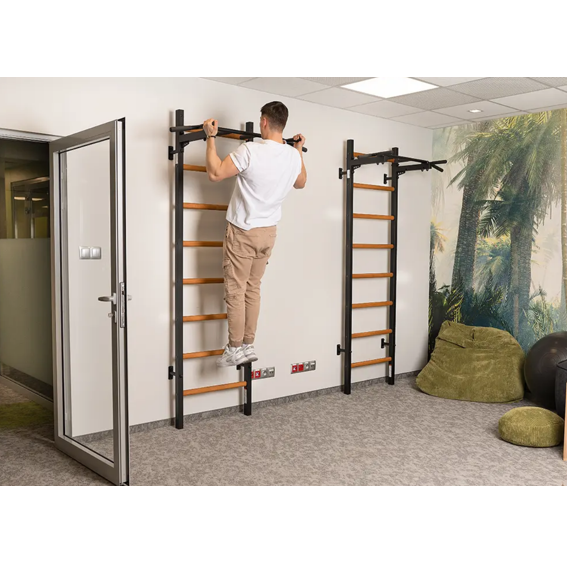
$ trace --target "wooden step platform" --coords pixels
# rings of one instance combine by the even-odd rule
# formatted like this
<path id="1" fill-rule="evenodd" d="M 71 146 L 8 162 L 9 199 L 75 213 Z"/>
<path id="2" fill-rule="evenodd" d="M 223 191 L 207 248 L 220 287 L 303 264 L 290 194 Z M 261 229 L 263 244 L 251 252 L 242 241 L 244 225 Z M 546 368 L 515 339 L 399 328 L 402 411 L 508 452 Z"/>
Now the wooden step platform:
<path id="1" fill-rule="evenodd" d="M 193 395 L 210 392 L 217 391 L 246 387 L 246 381 L 242 381 L 238 382 L 220 385 L 190 389 L 183 391 L 183 395 L 186 396 Z"/>
<path id="2" fill-rule="evenodd" d="M 371 331 L 367 332 L 355 333 L 352 334 L 352 338 L 360 338 L 374 336 L 390 334 L 392 333 L 392 329 L 388 329 L 386 330 Z"/>
<path id="3" fill-rule="evenodd" d="M 378 364 L 386 362 L 390 362 L 392 359 L 391 357 L 387 357 L 385 358 L 377 359 L 353 363 L 350 368 L 354 368 L 366 366 Z"/>
<path id="4" fill-rule="evenodd" d="M 183 241 L 183 246 L 186 247 L 221 247 L 223 246 L 223 242 L 221 241 Z"/>
<path id="5" fill-rule="evenodd" d="M 374 185 L 370 184 L 358 183 L 354 183 L 353 186 L 356 189 L 367 189 L 371 190 L 390 191 L 394 191 L 394 187 L 390 186 Z"/>
<path id="6" fill-rule="evenodd" d="M 382 215 L 366 214 L 354 213 L 352 218 L 359 219 L 363 219 L 384 220 L 394 220 L 394 216 L 388 215 Z"/>
<path id="7" fill-rule="evenodd" d="M 183 285 L 209 284 L 220 284 L 224 283 L 224 278 L 191 278 L 187 279 L 183 279 Z"/>
<path id="8" fill-rule="evenodd" d="M 206 210 L 217 211 L 225 211 L 228 209 L 228 205 L 208 204 L 186 203 L 184 203 L 183 206 L 184 209 Z"/>
<path id="9" fill-rule="evenodd" d="M 183 322 L 194 322 L 198 321 L 217 320 L 223 320 L 228 318 L 226 312 L 221 314 L 200 315 L 186 316 L 183 317 Z"/>
<path id="10" fill-rule="evenodd" d="M 183 170 L 185 171 L 202 172 L 206 173 L 207 171 L 206 167 L 204 166 L 185 164 L 183 166 Z"/>
<path id="11" fill-rule="evenodd" d="M 369 273 L 365 274 L 354 274 L 352 275 L 353 279 L 375 278 L 389 278 L 393 277 L 393 273 Z"/>
<path id="12" fill-rule="evenodd" d="M 224 353 L 224 349 L 218 349 L 220 350 L 202 351 L 201 352 L 185 353 L 183 355 L 183 359 L 190 359 L 207 357 L 220 356 Z"/>
<path id="13" fill-rule="evenodd" d="M 373 302 L 363 303 L 353 304 L 352 307 L 353 309 L 364 308 L 370 308 L 388 306 L 394 305 L 392 301 L 383 301 L 381 302 Z"/>

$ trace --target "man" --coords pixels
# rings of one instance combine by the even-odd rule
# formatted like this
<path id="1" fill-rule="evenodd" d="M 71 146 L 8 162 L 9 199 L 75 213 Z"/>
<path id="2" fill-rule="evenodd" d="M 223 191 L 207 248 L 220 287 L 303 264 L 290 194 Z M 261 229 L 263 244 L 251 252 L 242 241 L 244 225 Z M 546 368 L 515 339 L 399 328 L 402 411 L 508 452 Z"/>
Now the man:
<path id="1" fill-rule="evenodd" d="M 218 366 L 224 367 L 257 361 L 254 344 L 260 307 L 260 290 L 261 280 L 276 240 L 276 226 L 281 218 L 281 207 L 284 199 L 292 188 L 300 189 L 305 187 L 307 175 L 303 160 L 302 149 L 306 139 L 300 133 L 293 138 L 298 141 L 292 147 L 283 141 L 283 130 L 288 120 L 288 109 L 283 103 L 275 101 L 264 105 L 261 110 L 260 126 L 261 140 L 245 143 L 222 161 L 217 154 L 215 140 L 218 130 L 218 122 L 212 118 L 204 122 L 203 128 L 207 136 L 206 165 L 209 179 L 215 183 L 237 175 L 237 183 L 227 211 L 227 224 L 223 247 L 223 264 L 225 300 L 227 304 L 229 339 L 223 354 L 217 361 Z"/>

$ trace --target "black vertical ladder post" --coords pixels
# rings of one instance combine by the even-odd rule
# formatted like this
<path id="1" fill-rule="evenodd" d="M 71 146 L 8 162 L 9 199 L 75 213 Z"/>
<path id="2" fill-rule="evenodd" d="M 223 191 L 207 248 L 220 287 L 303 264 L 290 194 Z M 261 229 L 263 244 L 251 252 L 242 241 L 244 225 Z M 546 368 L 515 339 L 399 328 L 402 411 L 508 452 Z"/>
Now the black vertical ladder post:
<path id="1" fill-rule="evenodd" d="M 394 217 L 390 222 L 390 243 L 395 247 L 390 252 L 390 260 L 389 271 L 393 274 L 389 283 L 389 300 L 392 304 L 389 309 L 389 328 L 391 332 L 388 342 L 388 357 L 390 358 L 388 375 L 385 379 L 389 385 L 394 385 L 395 381 L 395 373 L 396 327 L 396 310 L 397 272 L 398 228 L 398 164 L 395 158 L 399 155 L 399 150 L 396 146 L 391 152 L 394 159 L 391 165 L 391 184 L 393 188 L 390 200 L 390 215 Z"/>
<path id="2" fill-rule="evenodd" d="M 353 184 L 354 174 L 352 167 L 352 161 L 354 157 L 354 140 L 347 140 L 346 199 L 345 254 L 345 301 L 344 324 L 344 357 L 343 361 L 344 365 L 344 393 L 350 396 L 351 392 L 352 337 L 352 290 L 353 256 L 354 190 Z"/>
<path id="3" fill-rule="evenodd" d="M 175 295 L 174 299 L 175 311 L 175 340 L 175 426 L 178 430 L 183 428 L 184 411 L 183 396 L 183 276 L 183 220 L 184 210 L 183 206 L 184 198 L 184 147 L 180 142 L 183 131 L 175 133 L 175 149 L 176 153 L 175 174 Z M 175 125 L 179 127 L 184 125 L 184 110 L 176 110 L 175 117 Z"/>
<path id="4" fill-rule="evenodd" d="M 252 364 L 248 363 L 243 365 L 244 373 L 244 377 L 246 384 L 245 388 L 244 413 L 245 416 L 252 416 Z M 253 133 L 254 126 L 253 122 L 246 122 L 245 129 L 247 133 Z"/>
<path id="5" fill-rule="evenodd" d="M 337 345 L 337 355 L 343 354 L 344 394 L 351 394 L 351 374 L 353 368 L 384 363 L 388 363 L 386 382 L 392 386 L 395 382 L 396 360 L 396 326 L 398 223 L 399 208 L 398 203 L 399 177 L 409 171 L 427 171 L 433 168 L 442 172 L 438 164 L 448 163 L 444 160 L 430 161 L 400 156 L 398 148 L 393 148 L 389 151 L 372 153 L 354 153 L 354 140 L 347 140 L 346 169 L 339 168 L 339 179 L 346 177 L 345 238 L 345 284 L 343 345 Z M 353 248 L 389 249 L 390 253 L 389 262 L 389 273 L 353 274 Z M 353 223 L 355 218 L 359 218 L 390 221 L 390 244 L 359 244 L 353 242 Z M 389 278 L 389 297 L 387 301 L 380 301 L 371 303 L 353 304 L 352 282 L 354 278 Z M 359 213 L 355 215 L 353 205 L 353 193 L 356 188 L 388 191 L 390 195 L 390 215 Z M 352 334 L 352 312 L 355 307 L 360 308 L 389 307 L 389 329 Z M 388 346 L 388 356 L 371 360 L 352 363 L 352 338 L 390 334 L 389 340 L 381 339 L 381 348 Z M 354 184 L 354 172 L 363 165 L 381 165 L 387 162 L 391 163 L 391 177 L 384 173 L 384 185 Z M 400 165 L 408 162 L 416 162 L 408 165 Z"/>
<path id="6" fill-rule="evenodd" d="M 183 429 L 184 413 L 183 397 L 209 392 L 240 388 L 245 388 L 244 414 L 250 417 L 252 410 L 252 363 L 247 363 L 237 367 L 244 370 L 244 380 L 225 384 L 183 390 L 183 364 L 185 359 L 219 356 L 223 354 L 223 349 L 200 352 L 183 353 L 184 323 L 199 321 L 226 319 L 226 313 L 216 314 L 183 316 L 183 293 L 184 285 L 223 284 L 223 278 L 193 278 L 183 279 L 183 247 L 197 247 L 218 248 L 223 246 L 223 241 L 183 241 L 184 210 L 198 210 L 227 211 L 227 205 L 184 202 L 184 171 L 207 173 L 206 166 L 184 164 L 184 147 L 191 142 L 201 141 L 207 138 L 203 125 L 184 125 L 184 110 L 177 110 L 175 114 L 175 125 L 168 130 L 175 135 L 175 146 L 168 146 L 168 160 L 175 160 L 175 237 L 174 346 L 174 366 L 168 366 L 168 380 L 175 380 L 175 428 Z M 247 122 L 245 131 L 218 127 L 218 136 L 243 141 L 251 142 L 262 135 L 253 131 L 254 126 L 252 122 Z M 283 141 L 294 146 L 295 140 L 290 138 Z M 303 147 L 302 151 L 306 152 L 307 148 Z"/>

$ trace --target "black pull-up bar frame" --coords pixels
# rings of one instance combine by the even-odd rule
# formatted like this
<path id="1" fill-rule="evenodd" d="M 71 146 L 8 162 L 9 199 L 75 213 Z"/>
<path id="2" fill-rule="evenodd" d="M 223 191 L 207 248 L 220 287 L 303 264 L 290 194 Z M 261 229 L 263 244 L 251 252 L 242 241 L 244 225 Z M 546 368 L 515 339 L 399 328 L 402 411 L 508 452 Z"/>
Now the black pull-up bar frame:
<path id="1" fill-rule="evenodd" d="M 184 125 L 171 127 L 170 132 L 178 134 L 178 141 L 181 145 L 185 145 L 190 142 L 200 140 L 206 140 L 207 136 L 203 129 L 203 124 L 198 125 Z M 252 141 L 253 139 L 262 138 L 261 134 L 250 131 L 245 131 L 226 128 L 222 127 L 218 127 L 218 136 L 223 137 L 229 137 L 243 140 L 244 141 Z M 287 144 L 292 146 L 299 141 L 293 138 L 282 139 Z M 172 155 L 178 152 L 172 148 L 170 150 L 169 159 L 173 159 Z M 302 151 L 307 153 L 307 148 L 303 147 Z"/>

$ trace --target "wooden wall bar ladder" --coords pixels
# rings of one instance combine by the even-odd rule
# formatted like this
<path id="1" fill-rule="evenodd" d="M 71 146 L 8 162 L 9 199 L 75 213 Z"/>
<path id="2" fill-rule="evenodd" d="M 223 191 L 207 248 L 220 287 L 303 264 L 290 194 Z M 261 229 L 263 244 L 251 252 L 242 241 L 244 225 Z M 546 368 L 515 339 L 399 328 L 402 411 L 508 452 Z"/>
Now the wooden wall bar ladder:
<path id="1" fill-rule="evenodd" d="M 366 153 L 354 152 L 354 140 L 347 140 L 346 169 L 339 168 L 339 179 L 346 178 L 345 239 L 345 273 L 344 322 L 343 345 L 337 345 L 337 355 L 343 355 L 344 394 L 351 394 L 351 378 L 352 368 L 388 363 L 387 383 L 393 385 L 395 381 L 396 359 L 396 314 L 398 210 L 398 183 L 400 175 L 408 171 L 436 169 L 442 171 L 438 164 L 446 163 L 446 160 L 430 161 L 400 156 L 398 147 L 386 152 Z M 353 224 L 355 219 L 385 220 L 390 222 L 390 242 L 382 244 L 361 244 L 353 242 Z M 354 249 L 385 249 L 389 251 L 389 268 L 387 273 L 353 274 L 353 253 Z M 353 280 L 365 278 L 389 278 L 389 297 L 387 301 L 353 304 Z M 388 215 L 361 213 L 354 213 L 354 189 L 385 191 L 390 195 L 390 211 Z M 388 317 L 388 329 L 353 333 L 352 328 L 352 309 L 385 307 L 389 309 Z M 388 342 L 381 337 L 381 348 L 389 347 L 386 357 L 352 363 L 352 339 L 381 335 L 388 335 Z M 383 185 L 374 185 L 362 183 L 354 183 L 354 172 L 363 165 L 378 164 L 390 164 L 390 175 L 384 174 Z"/>
<path id="2" fill-rule="evenodd" d="M 206 166 L 184 164 L 184 148 L 189 142 L 206 139 L 202 125 L 196 127 L 184 126 L 184 110 L 177 110 L 175 127 L 169 129 L 175 136 L 175 147 L 169 146 L 169 159 L 173 160 L 176 155 L 175 174 L 175 343 L 175 365 L 168 368 L 168 378 L 175 381 L 175 427 L 182 430 L 184 423 L 184 397 L 204 393 L 239 388 L 243 388 L 245 393 L 244 414 L 250 416 L 252 411 L 252 373 L 251 362 L 237 367 L 237 370 L 243 369 L 244 379 L 232 383 L 189 389 L 184 389 L 183 376 L 183 361 L 222 355 L 224 349 L 187 353 L 183 352 L 184 325 L 187 323 L 226 319 L 226 313 L 216 314 L 183 316 L 183 285 L 222 284 L 224 278 L 183 278 L 183 248 L 203 247 L 208 248 L 219 248 L 223 246 L 223 241 L 183 241 L 184 211 L 191 210 L 227 211 L 227 205 L 194 203 L 184 203 L 184 171 L 206 173 Z M 253 133 L 253 122 L 246 122 L 246 131 L 233 131 L 219 128 L 219 136 L 239 140 L 248 140 L 259 136 Z"/>
<path id="3" fill-rule="evenodd" d="M 175 135 L 175 145 L 168 148 L 168 160 L 176 159 L 175 168 L 175 316 L 174 365 L 168 367 L 168 379 L 175 380 L 175 428 L 183 429 L 184 413 L 183 397 L 204 393 L 239 388 L 243 388 L 245 393 L 244 414 L 250 417 L 252 410 L 252 366 L 249 362 L 236 368 L 243 371 L 245 379 L 230 383 L 185 390 L 183 380 L 183 361 L 222 355 L 223 349 L 187 353 L 183 352 L 184 323 L 226 319 L 226 314 L 193 315 L 183 316 L 183 285 L 220 284 L 224 282 L 223 278 L 183 278 L 183 249 L 201 247 L 210 248 L 219 248 L 223 246 L 223 241 L 183 241 L 184 211 L 193 210 L 226 211 L 228 205 L 193 203 L 184 203 L 184 171 L 206 173 L 206 166 L 184 164 L 184 149 L 189 143 L 207 139 L 202 125 L 184 125 L 184 110 L 177 110 L 175 114 L 175 125 L 169 129 Z M 262 135 L 253 132 L 253 122 L 247 122 L 244 131 L 218 127 L 218 137 L 249 142 Z M 291 138 L 282 140 L 289 145 L 294 145 L 295 141 Z M 304 146 L 303 151 L 308 151 Z"/>

